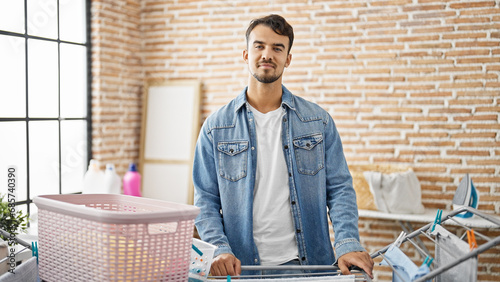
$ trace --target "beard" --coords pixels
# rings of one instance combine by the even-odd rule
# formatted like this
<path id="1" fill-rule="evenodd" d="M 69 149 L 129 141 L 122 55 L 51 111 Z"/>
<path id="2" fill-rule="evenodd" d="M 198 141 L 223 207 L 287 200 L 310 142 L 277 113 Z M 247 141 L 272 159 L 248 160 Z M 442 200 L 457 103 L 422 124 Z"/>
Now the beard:
<path id="1" fill-rule="evenodd" d="M 253 77 L 258 81 L 262 83 L 266 83 L 267 84 L 272 83 L 278 80 L 281 76 L 281 74 L 269 75 L 259 75 L 255 73 L 252 73 Z"/>
<path id="2" fill-rule="evenodd" d="M 267 74 L 267 71 L 265 71 L 264 74 L 262 74 L 252 73 L 252 76 L 258 81 L 262 83 L 266 83 L 267 84 L 272 83 L 276 81 L 281 77 L 282 73 L 276 74 L 277 73 L 271 74 Z M 264 61 L 261 63 L 265 63 L 272 64 L 276 67 L 277 66 L 273 63 L 269 61 Z"/>

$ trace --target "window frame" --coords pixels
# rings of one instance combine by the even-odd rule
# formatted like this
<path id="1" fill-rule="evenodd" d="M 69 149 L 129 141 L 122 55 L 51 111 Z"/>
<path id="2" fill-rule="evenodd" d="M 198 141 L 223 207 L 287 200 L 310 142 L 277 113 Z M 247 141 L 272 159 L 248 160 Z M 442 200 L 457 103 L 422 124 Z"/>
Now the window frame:
<path id="1" fill-rule="evenodd" d="M 28 217 L 30 216 L 30 204 L 33 203 L 30 188 L 30 134 L 29 125 L 31 121 L 57 121 L 58 127 L 58 152 L 59 176 L 58 183 L 59 187 L 58 192 L 62 195 L 62 162 L 61 158 L 62 154 L 61 141 L 61 121 L 76 120 L 86 121 L 86 139 L 87 143 L 86 166 L 92 158 L 92 61 L 91 34 L 91 0 L 85 0 L 85 42 L 81 43 L 62 40 L 60 38 L 60 33 L 59 0 L 57 0 L 57 39 L 41 37 L 28 34 L 28 0 L 24 0 L 24 33 L 18 33 L 4 30 L 0 30 L 0 35 L 16 37 L 24 39 L 25 75 L 25 82 L 26 110 L 25 117 L 12 118 L 6 117 L 0 117 L 0 123 L 5 122 L 25 122 L 26 142 L 26 199 L 16 201 L 16 206 L 26 205 L 26 209 Z M 34 118 L 29 116 L 29 98 L 28 55 L 29 51 L 28 46 L 28 39 L 33 40 L 42 40 L 57 43 L 58 47 L 57 63 L 58 67 L 58 94 L 58 117 Z M 82 46 L 86 48 L 86 117 L 80 118 L 65 118 L 61 117 L 61 43 Z"/>

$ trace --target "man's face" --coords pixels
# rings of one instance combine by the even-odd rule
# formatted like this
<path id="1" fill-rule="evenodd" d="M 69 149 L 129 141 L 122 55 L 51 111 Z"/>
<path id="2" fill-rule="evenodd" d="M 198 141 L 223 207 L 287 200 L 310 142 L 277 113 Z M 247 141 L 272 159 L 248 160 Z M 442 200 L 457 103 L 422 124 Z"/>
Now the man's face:
<path id="1" fill-rule="evenodd" d="M 248 65 L 249 71 L 256 80 L 262 83 L 272 83 L 281 78 L 285 67 L 289 66 L 291 59 L 291 54 L 288 54 L 289 42 L 289 38 L 283 35 L 279 35 L 270 28 L 264 25 L 257 25 L 251 32 L 249 36 L 247 50 L 244 50 L 243 55 L 245 61 Z"/>

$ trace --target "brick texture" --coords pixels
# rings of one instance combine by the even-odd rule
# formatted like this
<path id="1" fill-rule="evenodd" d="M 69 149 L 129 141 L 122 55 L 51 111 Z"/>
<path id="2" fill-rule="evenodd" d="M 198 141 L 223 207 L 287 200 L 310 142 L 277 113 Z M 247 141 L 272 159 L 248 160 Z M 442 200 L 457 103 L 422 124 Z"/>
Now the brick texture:
<path id="1" fill-rule="evenodd" d="M 141 8 L 140 1 L 93 1 L 91 10 L 92 64 L 92 119 L 93 157 L 101 161 L 103 170 L 106 163 L 114 163 L 119 175 L 123 176 L 127 170 L 129 162 L 137 162 L 139 156 L 140 130 L 142 110 L 142 88 L 144 84 L 143 47 L 141 28 Z"/>
<path id="2" fill-rule="evenodd" d="M 248 74 L 241 55 L 245 46 L 244 33 L 251 19 L 272 13 L 282 14 L 294 26 L 295 34 L 292 63 L 284 75 L 284 84 L 297 95 L 317 103 L 330 112 L 339 129 L 348 162 L 352 164 L 379 163 L 396 163 L 413 167 L 422 185 L 423 204 L 428 208 L 449 209 L 453 194 L 464 173 L 469 172 L 480 193 L 480 208 L 491 214 L 500 214 L 500 82 L 500 5 L 499 1 L 471 0 L 457 1 L 441 0 L 380 0 L 320 1 L 292 0 L 280 1 L 124 0 L 92 0 L 93 156 L 102 161 L 116 163 L 119 174 L 123 175 L 129 162 L 138 162 L 143 88 L 149 81 L 194 79 L 202 81 L 202 120 L 219 107 L 231 100 L 246 85 Z M 360 219 L 361 240 L 369 251 L 374 251 L 392 242 L 402 229 L 392 221 Z M 498 248 L 480 257 L 479 281 L 500 281 L 500 253 Z M 377 281 L 390 281 L 390 269 L 377 267 Z"/>

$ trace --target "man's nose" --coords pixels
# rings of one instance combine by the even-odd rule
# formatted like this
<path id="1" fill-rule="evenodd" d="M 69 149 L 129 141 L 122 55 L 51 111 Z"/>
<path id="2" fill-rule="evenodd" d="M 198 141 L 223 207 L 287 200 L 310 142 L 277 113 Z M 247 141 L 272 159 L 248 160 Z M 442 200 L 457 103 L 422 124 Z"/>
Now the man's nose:
<path id="1" fill-rule="evenodd" d="M 263 51 L 262 55 L 262 59 L 265 60 L 272 60 L 272 54 L 270 49 L 268 48 L 267 48 Z"/>

